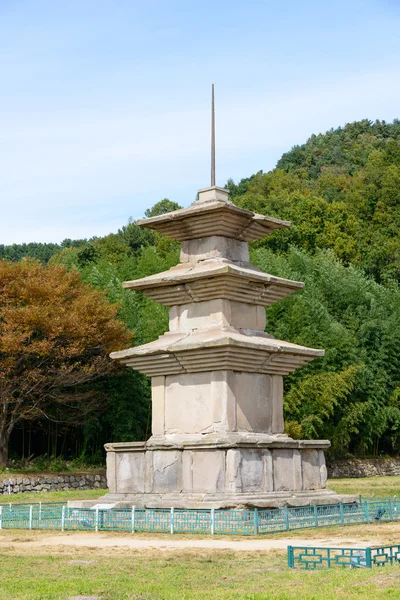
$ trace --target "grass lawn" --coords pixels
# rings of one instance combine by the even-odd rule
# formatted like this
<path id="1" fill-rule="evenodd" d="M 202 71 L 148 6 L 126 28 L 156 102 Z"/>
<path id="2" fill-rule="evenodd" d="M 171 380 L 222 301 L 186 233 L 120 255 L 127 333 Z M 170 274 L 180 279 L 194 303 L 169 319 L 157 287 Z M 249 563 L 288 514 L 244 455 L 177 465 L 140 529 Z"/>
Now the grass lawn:
<path id="1" fill-rule="evenodd" d="M 338 479 L 330 479 L 327 484 L 327 487 L 341 494 L 361 494 L 365 497 L 387 497 L 396 495 L 400 498 L 400 476 L 375 476 L 377 477 Z"/>
<path id="2" fill-rule="evenodd" d="M 30 556 L 25 554 L 14 555 L 6 553 L 0 555 L 1 580 L 0 595 L 1 600 L 65 600 L 74 596 L 96 596 L 104 600 L 178 600 L 331 600 L 400 599 L 400 567 L 389 567 L 373 570 L 338 570 L 314 572 L 301 572 L 288 570 L 286 566 L 286 553 L 279 551 L 268 552 L 196 551 L 158 552 L 118 551 L 108 550 L 108 554 L 87 548 L 74 553 L 69 548 L 68 553 Z"/>
<path id="3" fill-rule="evenodd" d="M 327 487 L 341 494 L 352 494 L 357 495 L 361 494 L 365 497 L 385 497 L 392 496 L 396 494 L 400 497 L 400 476 L 376 476 L 378 477 L 342 479 L 332 479 L 328 481 Z M 92 490 L 73 490 L 57 492 L 24 493 L 0 496 L 0 503 L 15 502 L 58 502 L 77 499 L 97 499 L 108 492 L 104 489 L 96 489 Z"/>
<path id="4" fill-rule="evenodd" d="M 17 503 L 55 502 L 61 502 L 71 500 L 77 500 L 96 499 L 106 494 L 109 491 L 105 489 L 92 489 L 90 490 L 71 490 L 56 492 L 46 491 L 48 492 L 28 493 L 30 492 L 7 495 L 6 494 L 0 495 L 0 504 L 10 503 L 8 502 Z"/>
<path id="5" fill-rule="evenodd" d="M 308 572 L 287 570 L 285 551 L 275 550 L 267 552 L 196 549 L 178 550 L 166 550 L 162 548 L 163 540 L 171 537 L 165 534 L 157 535 L 161 547 L 157 550 L 143 549 L 52 546 L 29 547 L 29 542 L 46 535 L 51 532 L 4 530 L 0 533 L 0 539 L 4 542 L 0 550 L 0 600 L 66 600 L 75 596 L 93 596 L 106 600 L 341 600 L 400 600 L 400 566 L 386 567 L 372 570 L 354 569 Z M 338 539 L 363 539 L 371 545 L 375 543 L 400 543 L 400 523 L 386 523 L 357 526 L 313 529 L 268 535 L 272 539 L 298 538 L 303 540 L 332 539 L 334 546 Z M 327 486 L 338 492 L 374 497 L 400 494 L 400 476 L 354 479 L 330 480 Z M 0 501 L 29 502 L 97 498 L 107 490 L 73 491 L 3 496 Z M 187 535 L 174 535 L 174 539 L 189 539 Z M 114 533 L 109 536 L 129 536 L 129 533 Z M 150 534 L 133 534 L 142 537 L 157 537 Z M 244 539 L 233 535 L 230 539 Z"/>

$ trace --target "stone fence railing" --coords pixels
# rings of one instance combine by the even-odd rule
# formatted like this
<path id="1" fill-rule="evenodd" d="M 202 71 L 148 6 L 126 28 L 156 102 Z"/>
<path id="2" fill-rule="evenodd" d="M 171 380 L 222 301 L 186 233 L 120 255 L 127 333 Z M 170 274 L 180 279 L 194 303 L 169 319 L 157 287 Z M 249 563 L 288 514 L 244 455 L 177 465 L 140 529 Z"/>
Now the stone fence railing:
<path id="1" fill-rule="evenodd" d="M 105 472 L 93 474 L 83 474 L 77 473 L 73 474 L 63 474 L 51 475 L 47 474 L 39 475 L 22 475 L 14 474 L 0 480 L 0 496 L 5 495 L 26 492 L 56 491 L 69 490 L 83 490 L 100 488 L 107 488 Z"/>
<path id="2" fill-rule="evenodd" d="M 380 475 L 400 475 L 400 458 L 378 458 L 362 459 L 350 458 L 348 459 L 332 461 L 327 465 L 328 475 L 329 478 L 349 478 L 368 477 Z"/>

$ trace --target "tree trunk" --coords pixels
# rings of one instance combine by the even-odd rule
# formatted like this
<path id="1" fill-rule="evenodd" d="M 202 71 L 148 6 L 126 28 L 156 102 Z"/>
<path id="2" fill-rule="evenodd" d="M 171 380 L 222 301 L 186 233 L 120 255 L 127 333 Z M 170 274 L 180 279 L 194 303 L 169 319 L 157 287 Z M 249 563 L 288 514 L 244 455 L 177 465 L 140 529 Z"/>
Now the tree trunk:
<path id="1" fill-rule="evenodd" d="M 7 466 L 8 458 L 8 449 L 9 437 L 6 433 L 2 432 L 0 434 L 0 467 L 5 467 Z"/>

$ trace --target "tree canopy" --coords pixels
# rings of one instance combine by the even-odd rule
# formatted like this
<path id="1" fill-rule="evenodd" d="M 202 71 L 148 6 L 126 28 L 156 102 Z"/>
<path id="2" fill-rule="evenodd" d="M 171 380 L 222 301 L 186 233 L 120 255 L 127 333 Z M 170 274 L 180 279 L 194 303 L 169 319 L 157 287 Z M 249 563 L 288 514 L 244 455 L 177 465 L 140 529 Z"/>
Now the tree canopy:
<path id="1" fill-rule="evenodd" d="M 116 306 L 108 303 L 104 294 L 83 283 L 75 270 L 66 271 L 62 266 L 44 266 L 35 261 L 26 260 L 16 263 L 0 260 L 0 466 L 7 463 L 9 437 L 18 421 L 49 420 L 79 424 L 85 421 L 85 415 L 93 415 L 102 400 L 99 391 L 87 385 L 115 368 L 108 357 L 108 353 L 128 343 L 130 339 L 126 326 L 116 318 Z"/>
<path id="2" fill-rule="evenodd" d="M 353 264 L 360 267 L 378 282 L 400 281 L 400 120 L 390 124 L 378 121 L 374 123 L 366 120 L 330 131 L 323 135 L 313 136 L 302 146 L 296 146 L 278 161 L 277 168 L 268 173 L 260 172 L 236 185 L 230 184 L 233 191 L 235 203 L 256 212 L 290 220 L 294 224 L 291 228 L 263 239 L 259 244 L 279 252 L 286 252 L 292 244 L 313 254 L 318 248 L 332 249 L 345 265 Z"/>

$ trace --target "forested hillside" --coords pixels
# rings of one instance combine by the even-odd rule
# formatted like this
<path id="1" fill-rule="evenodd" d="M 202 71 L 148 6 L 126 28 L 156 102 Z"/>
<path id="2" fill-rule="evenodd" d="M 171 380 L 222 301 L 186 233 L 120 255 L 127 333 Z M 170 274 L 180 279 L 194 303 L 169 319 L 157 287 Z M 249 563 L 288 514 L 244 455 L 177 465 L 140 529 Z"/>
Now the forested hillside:
<path id="1" fill-rule="evenodd" d="M 60 243 L 62 244 L 50 243 L 29 243 L 6 245 L 0 243 L 0 259 L 11 261 L 17 261 L 29 257 L 38 260 L 43 263 L 47 263 L 53 255 L 64 248 L 73 247 L 81 247 L 87 243 L 87 239 L 79 240 L 66 239 Z"/>
<path id="2" fill-rule="evenodd" d="M 400 449 L 400 234 L 400 123 L 369 122 L 365 120 L 311 138 L 304 144 L 284 154 L 273 171 L 258 173 L 236 184 L 232 180 L 227 183 L 233 202 L 256 212 L 292 220 L 293 228 L 277 232 L 251 245 L 252 262 L 270 273 L 305 281 L 306 288 L 267 309 L 267 330 L 278 338 L 326 349 L 326 355 L 285 378 L 285 416 L 287 432 L 294 437 L 327 438 L 332 440 L 335 456 L 351 452 L 357 454 L 397 453 Z M 52 265 L 64 265 L 79 272 L 83 281 L 106 291 L 110 302 L 119 302 L 119 316 L 134 334 L 135 344 L 145 343 L 163 333 L 167 327 L 167 309 L 136 293 L 121 288 L 122 281 L 137 278 L 167 269 L 179 261 L 179 243 L 139 227 L 132 221 L 114 234 L 88 241 L 65 243 L 50 255 L 28 254 Z M 70 452 L 100 456 L 103 442 L 145 439 L 150 434 L 150 406 L 148 382 L 145 377 L 123 367 L 95 383 L 108 399 L 106 409 L 82 427 L 68 433 L 75 441 Z M 63 430 L 42 422 L 28 423 L 14 434 L 13 452 L 21 454 L 22 441 L 27 445 L 27 430 L 41 431 L 34 452 L 61 452 Z M 177 204 L 165 199 L 146 212 L 150 216 L 178 208 Z M 18 261 L 20 255 L 10 256 L 8 247 L 0 247 L 2 257 Z"/>
<path id="3" fill-rule="evenodd" d="M 288 219 L 293 222 L 293 227 L 261 241 L 260 244 L 279 252 L 286 251 L 292 244 L 312 254 L 318 249 L 330 248 L 345 265 L 353 264 L 360 267 L 378 282 L 398 281 L 400 276 L 400 120 L 390 124 L 378 121 L 374 123 L 365 120 L 328 132 L 324 135 L 313 136 L 302 146 L 298 146 L 282 156 L 275 169 L 268 173 L 259 173 L 237 185 L 228 182 L 235 203 L 260 213 Z"/>

